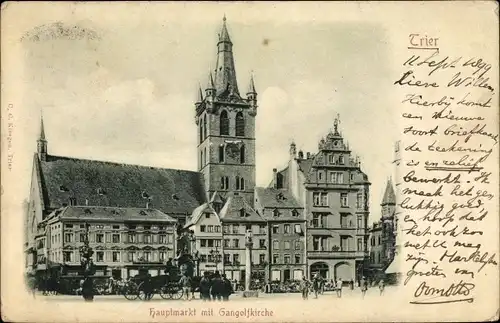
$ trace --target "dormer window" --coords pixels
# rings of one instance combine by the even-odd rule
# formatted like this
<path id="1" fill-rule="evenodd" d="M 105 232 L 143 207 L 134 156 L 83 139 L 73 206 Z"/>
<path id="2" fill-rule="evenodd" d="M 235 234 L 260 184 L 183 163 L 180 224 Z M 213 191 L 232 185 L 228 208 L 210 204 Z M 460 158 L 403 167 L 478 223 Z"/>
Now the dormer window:
<path id="1" fill-rule="evenodd" d="M 143 192 L 142 190 L 141 196 L 142 198 L 147 199 L 150 197 L 148 193 L 144 190 Z"/>
<path id="2" fill-rule="evenodd" d="M 299 212 L 298 211 L 294 209 L 293 211 L 292 209 L 292 216 L 294 217 L 298 217 L 299 216 Z"/>
<path id="3" fill-rule="evenodd" d="M 139 213 L 141 214 L 139 215 L 146 215 L 146 212 L 143 210 L 142 209 Z"/>
<path id="4" fill-rule="evenodd" d="M 280 211 L 278 209 L 274 209 L 273 212 L 273 217 L 279 217 L 280 215 Z"/>
<path id="5" fill-rule="evenodd" d="M 103 189 L 99 187 L 98 189 L 97 187 L 97 194 L 101 196 L 106 195 L 106 193 Z"/>
<path id="6" fill-rule="evenodd" d="M 244 208 L 243 208 L 239 210 L 240 214 L 240 217 L 245 217 L 246 216 L 246 212 Z"/>
<path id="7" fill-rule="evenodd" d="M 176 194 L 172 194 L 172 199 L 177 200 L 179 200 L 179 198 Z"/>
<path id="8" fill-rule="evenodd" d="M 85 214 L 91 214 L 92 213 L 90 209 L 88 208 L 87 207 L 84 211 Z"/>

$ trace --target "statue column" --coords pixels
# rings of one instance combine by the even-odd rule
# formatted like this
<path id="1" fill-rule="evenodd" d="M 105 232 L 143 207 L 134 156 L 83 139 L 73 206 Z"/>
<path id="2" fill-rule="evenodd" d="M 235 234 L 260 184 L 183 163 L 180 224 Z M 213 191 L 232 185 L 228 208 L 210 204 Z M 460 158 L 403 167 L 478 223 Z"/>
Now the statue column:
<path id="1" fill-rule="evenodd" d="M 247 230 L 246 233 L 246 238 L 245 242 L 246 252 L 245 275 L 245 290 L 243 294 L 244 299 L 245 298 L 254 297 L 258 297 L 258 291 L 254 291 L 250 290 L 251 277 L 252 259 L 252 249 L 253 245 L 252 236 L 252 230 Z"/>

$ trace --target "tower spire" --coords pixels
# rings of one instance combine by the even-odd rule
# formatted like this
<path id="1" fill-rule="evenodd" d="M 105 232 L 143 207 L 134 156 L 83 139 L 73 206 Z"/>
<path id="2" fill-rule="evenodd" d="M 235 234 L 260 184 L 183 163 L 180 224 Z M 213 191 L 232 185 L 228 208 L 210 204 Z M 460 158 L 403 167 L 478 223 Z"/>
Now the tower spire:
<path id="1" fill-rule="evenodd" d="M 254 81 L 253 73 L 252 71 L 249 85 L 248 93 L 246 94 L 254 94 L 256 93 Z"/>
<path id="2" fill-rule="evenodd" d="M 45 135 L 43 117 L 43 113 L 41 110 L 40 123 L 40 132 L 39 137 L 37 141 L 37 152 L 38 156 L 41 161 L 45 161 L 46 160 L 47 152 L 47 141 Z"/>
<path id="3" fill-rule="evenodd" d="M 203 94 L 201 86 L 201 84 L 199 84 L 199 93 L 198 102 L 202 102 L 203 100 Z"/>
<path id="4" fill-rule="evenodd" d="M 218 96 L 226 91 L 232 92 L 232 94 L 239 96 L 239 92 L 237 82 L 232 49 L 232 44 L 227 27 L 226 18 L 224 15 L 221 31 L 219 35 L 219 40 L 217 44 L 218 49 L 216 70 L 215 71 L 215 88 Z"/>

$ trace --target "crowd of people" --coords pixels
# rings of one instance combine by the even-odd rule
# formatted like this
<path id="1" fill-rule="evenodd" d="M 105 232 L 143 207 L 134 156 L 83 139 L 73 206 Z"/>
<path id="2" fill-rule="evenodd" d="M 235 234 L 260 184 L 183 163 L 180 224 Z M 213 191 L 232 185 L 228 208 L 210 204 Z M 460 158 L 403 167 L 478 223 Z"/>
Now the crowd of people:
<path id="1" fill-rule="evenodd" d="M 323 294 L 325 290 L 325 284 L 333 285 L 335 291 L 338 298 L 341 298 L 344 285 L 343 279 L 338 278 L 336 281 L 332 280 L 329 282 L 318 274 L 315 274 L 312 280 L 307 280 L 304 275 L 300 283 L 300 289 L 302 294 L 302 298 L 305 300 L 309 298 L 309 294 L 310 292 L 314 293 L 314 297 L 318 299 L 318 295 Z M 368 289 L 369 284 L 368 280 L 364 276 L 359 282 L 358 281 L 362 297 L 364 298 Z M 384 280 L 379 280 L 378 285 L 380 295 L 383 295 L 385 289 L 385 285 Z M 355 282 L 351 279 L 348 283 L 349 289 L 352 291 L 355 287 Z"/>
<path id="2" fill-rule="evenodd" d="M 220 275 L 219 271 L 214 271 L 216 272 L 211 275 L 207 272 L 204 273 L 199 283 L 199 287 L 200 299 L 204 301 L 228 301 L 231 294 L 234 293 L 233 287 L 231 281 L 227 279 L 225 274 Z M 194 291 L 193 287 L 192 278 L 183 274 L 179 282 L 183 289 L 183 294 L 186 300 L 190 300 L 194 298 Z"/>

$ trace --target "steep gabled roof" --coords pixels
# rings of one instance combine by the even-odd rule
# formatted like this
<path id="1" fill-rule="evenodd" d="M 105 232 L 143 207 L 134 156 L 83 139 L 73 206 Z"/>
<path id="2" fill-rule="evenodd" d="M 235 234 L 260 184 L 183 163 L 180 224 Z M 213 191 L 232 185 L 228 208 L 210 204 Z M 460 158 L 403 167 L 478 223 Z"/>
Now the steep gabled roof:
<path id="1" fill-rule="evenodd" d="M 265 188 L 261 187 L 256 187 L 255 190 L 256 195 L 262 207 L 267 208 L 293 208 L 300 209 L 304 207 L 299 203 L 288 189 Z"/>
<path id="2" fill-rule="evenodd" d="M 304 159 L 297 159 L 298 167 L 299 165 L 299 170 L 303 172 L 305 174 L 303 175 L 308 175 L 309 172 L 313 164 L 314 158 L 314 156 L 310 157 L 312 158 Z"/>
<path id="3" fill-rule="evenodd" d="M 194 209 L 206 201 L 203 178 L 201 173 L 183 170 L 158 168 L 74 158 L 51 156 L 47 156 L 46 161 L 40 161 L 41 179 L 45 205 L 52 209 L 70 205 L 70 198 L 76 198 L 76 205 L 86 204 L 97 206 L 129 207 L 144 208 L 148 202 L 150 208 L 155 208 L 169 214 L 191 214 Z"/>
<path id="4" fill-rule="evenodd" d="M 394 190 L 392 185 L 392 181 L 389 179 L 387 182 L 387 183 L 384 195 L 382 201 L 381 205 L 386 205 L 390 204 L 391 205 L 395 205 L 396 203 L 396 198 Z"/>
<path id="5" fill-rule="evenodd" d="M 198 223 L 198 222 L 204 213 L 209 213 L 213 214 L 217 216 L 216 212 L 212 208 L 209 203 L 204 203 L 195 209 L 192 214 L 189 218 L 184 227 L 185 228 L 189 227 Z"/>
<path id="6" fill-rule="evenodd" d="M 265 222 L 265 220 L 248 204 L 243 196 L 239 195 L 233 195 L 228 198 L 225 205 L 222 209 L 219 214 L 220 220 L 223 222 Z"/>

